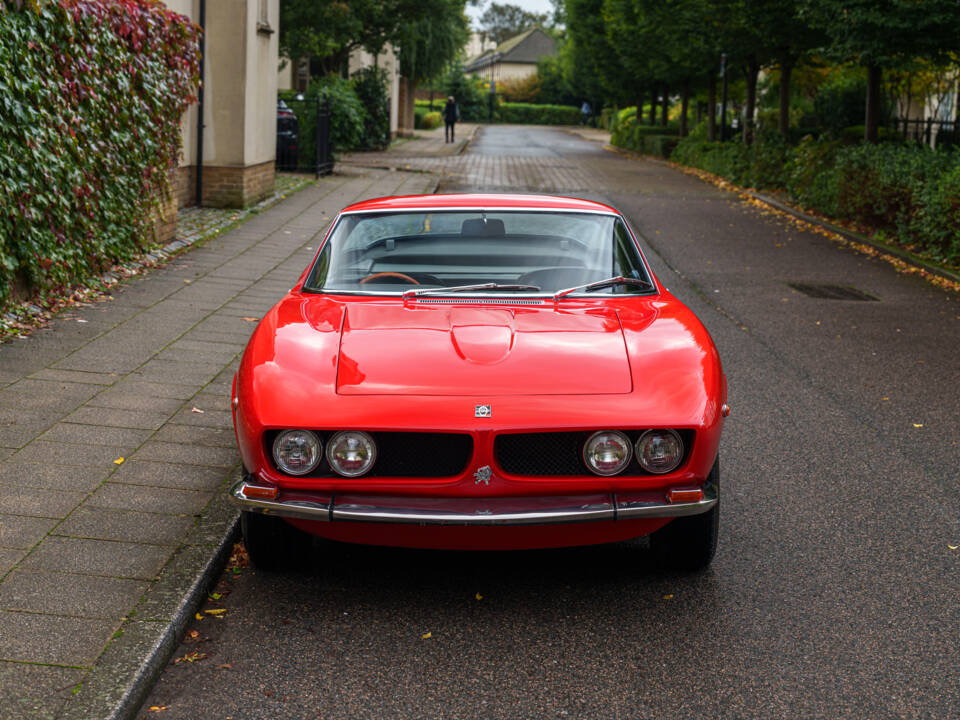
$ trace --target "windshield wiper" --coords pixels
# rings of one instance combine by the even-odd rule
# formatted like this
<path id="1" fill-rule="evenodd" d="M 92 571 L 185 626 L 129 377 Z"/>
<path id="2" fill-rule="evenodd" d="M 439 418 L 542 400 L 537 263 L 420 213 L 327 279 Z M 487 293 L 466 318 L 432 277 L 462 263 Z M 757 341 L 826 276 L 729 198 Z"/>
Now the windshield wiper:
<path id="1" fill-rule="evenodd" d="M 613 277 L 557 291 L 553 296 L 554 302 L 574 292 L 579 291 L 589 292 L 617 285 L 630 285 L 646 287 L 651 290 L 655 289 L 654 285 L 649 281 L 637 278 L 630 278 L 622 276 Z"/>
<path id="2" fill-rule="evenodd" d="M 427 294 L 450 293 L 471 291 L 478 290 L 520 290 L 539 291 L 540 287 L 535 285 L 517 284 L 484 283 L 480 284 L 433 288 L 410 289 L 403 292 L 402 298 L 414 297 Z"/>

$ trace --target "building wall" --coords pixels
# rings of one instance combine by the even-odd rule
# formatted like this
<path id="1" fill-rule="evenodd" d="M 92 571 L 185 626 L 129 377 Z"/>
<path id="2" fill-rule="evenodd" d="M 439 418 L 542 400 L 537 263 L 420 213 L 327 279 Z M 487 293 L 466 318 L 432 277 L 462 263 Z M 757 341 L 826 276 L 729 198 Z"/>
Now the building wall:
<path id="1" fill-rule="evenodd" d="M 390 104 L 390 129 L 391 137 L 396 137 L 400 124 L 400 99 L 401 91 L 400 86 L 399 61 L 392 47 L 388 45 L 376 59 L 368 52 L 361 50 L 357 50 L 351 53 L 349 60 L 349 71 L 351 75 L 360 70 L 374 65 L 385 70 L 387 74 L 388 86 L 387 90 Z"/>
<path id="2" fill-rule="evenodd" d="M 538 67 L 536 63 L 496 63 L 494 67 L 494 76 L 498 81 L 505 80 L 510 80 L 528 77 L 537 73 Z M 481 72 L 480 77 L 487 77 Z"/>
<path id="3" fill-rule="evenodd" d="M 203 147 L 203 203 L 215 206 L 244 206 L 254 203 L 273 192 L 273 163 L 275 155 L 278 48 L 279 0 L 217 0 L 206 3 Z M 173 184 L 180 205 L 190 205 L 196 201 L 198 110 L 196 103 L 184 115 L 182 122 L 183 153 L 178 177 Z M 165 0 L 169 8 L 199 23 L 199 0 Z"/>

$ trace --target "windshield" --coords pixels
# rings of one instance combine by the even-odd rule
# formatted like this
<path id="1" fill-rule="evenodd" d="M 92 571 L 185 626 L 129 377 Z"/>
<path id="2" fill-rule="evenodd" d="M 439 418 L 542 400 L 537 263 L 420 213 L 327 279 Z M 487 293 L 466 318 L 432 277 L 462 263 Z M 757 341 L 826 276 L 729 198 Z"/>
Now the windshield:
<path id="1" fill-rule="evenodd" d="M 484 288 L 476 293 L 549 293 L 617 276 L 651 282 L 631 235 L 620 218 L 613 215 L 540 211 L 458 211 L 432 212 L 373 213 L 342 216 L 313 267 L 303 288 L 308 291 L 399 293 L 413 289 L 422 290 L 493 284 L 509 287 Z M 598 293 L 650 294 L 652 285 L 618 283 Z"/>

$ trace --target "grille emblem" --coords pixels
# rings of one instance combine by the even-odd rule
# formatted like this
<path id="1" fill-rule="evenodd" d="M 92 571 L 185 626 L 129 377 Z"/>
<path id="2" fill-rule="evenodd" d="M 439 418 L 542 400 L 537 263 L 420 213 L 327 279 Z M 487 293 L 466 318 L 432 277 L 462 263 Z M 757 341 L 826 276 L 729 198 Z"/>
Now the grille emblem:
<path id="1" fill-rule="evenodd" d="M 492 416 L 492 405 L 475 405 L 475 418 L 488 418 Z"/>
<path id="2" fill-rule="evenodd" d="M 490 466 L 483 466 L 474 473 L 475 480 L 475 484 L 479 484 L 482 482 L 488 486 L 492 473 Z"/>

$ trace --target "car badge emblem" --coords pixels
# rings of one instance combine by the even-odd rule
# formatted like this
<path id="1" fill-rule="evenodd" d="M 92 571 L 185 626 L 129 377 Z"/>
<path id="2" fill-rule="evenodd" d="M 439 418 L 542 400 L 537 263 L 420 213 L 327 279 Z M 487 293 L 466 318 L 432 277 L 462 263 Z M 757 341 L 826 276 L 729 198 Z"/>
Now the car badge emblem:
<path id="1" fill-rule="evenodd" d="M 475 484 L 479 484 L 482 482 L 489 486 L 489 481 L 491 477 L 492 473 L 490 466 L 483 466 L 474 473 L 475 480 Z"/>
<path id="2" fill-rule="evenodd" d="M 480 418 L 488 418 L 492 416 L 492 405 L 475 405 L 475 417 Z"/>

